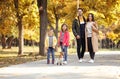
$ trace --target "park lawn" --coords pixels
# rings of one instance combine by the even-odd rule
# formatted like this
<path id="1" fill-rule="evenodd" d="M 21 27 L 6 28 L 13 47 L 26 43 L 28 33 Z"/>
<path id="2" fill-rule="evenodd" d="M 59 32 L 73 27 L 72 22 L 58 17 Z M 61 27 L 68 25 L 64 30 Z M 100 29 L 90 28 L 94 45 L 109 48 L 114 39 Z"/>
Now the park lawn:
<path id="1" fill-rule="evenodd" d="M 4 67 L 12 65 L 21 64 L 23 63 L 35 61 L 44 59 L 47 57 L 45 56 L 41 56 L 37 55 L 38 53 L 39 48 L 37 47 L 24 47 L 24 52 L 23 56 L 18 56 L 17 51 L 18 53 L 18 48 L 17 47 L 13 47 L 10 49 L 1 49 L 0 47 L 0 67 Z"/>
<path id="2" fill-rule="evenodd" d="M 25 46 L 24 48 L 24 52 L 23 56 L 21 56 L 19 57 L 17 53 L 18 53 L 18 47 L 13 47 L 10 49 L 2 49 L 2 47 L 0 47 L 0 67 L 4 67 L 12 65 L 20 64 L 28 62 L 36 61 L 39 60 L 46 59 L 46 56 L 43 56 L 37 55 L 39 50 L 39 48 L 35 46 L 30 46 L 32 47 L 28 46 Z M 77 51 L 74 49 L 70 48 L 68 51 L 69 56 L 71 54 L 73 54 Z M 59 47 L 58 51 L 59 50 L 58 52 L 55 52 L 56 57 L 58 57 L 59 54 L 60 49 Z"/>
<path id="3" fill-rule="evenodd" d="M 23 56 L 21 56 L 19 57 L 17 53 L 18 53 L 18 47 L 13 47 L 10 49 L 2 49 L 2 47 L 0 47 L 0 67 L 4 67 L 12 65 L 20 64 L 28 62 L 36 61 L 39 60 L 46 59 L 46 56 L 43 56 L 37 55 L 39 50 L 39 48 L 35 46 L 30 46 L 32 47 L 28 46 L 25 46 L 24 48 L 24 52 Z M 71 48 L 68 50 L 68 54 L 70 54 L 68 55 L 76 53 L 76 50 Z M 55 52 L 56 57 L 58 57 L 60 49 L 59 47 L 58 52 Z"/>

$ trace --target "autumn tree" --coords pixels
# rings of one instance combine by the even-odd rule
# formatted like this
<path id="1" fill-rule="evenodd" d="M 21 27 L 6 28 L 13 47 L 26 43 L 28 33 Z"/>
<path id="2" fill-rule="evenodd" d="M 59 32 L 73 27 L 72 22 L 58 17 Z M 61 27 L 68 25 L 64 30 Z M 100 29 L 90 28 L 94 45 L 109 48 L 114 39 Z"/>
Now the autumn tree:
<path id="1" fill-rule="evenodd" d="M 3 48 L 6 48 L 6 44 L 6 43 L 10 43 L 8 44 L 9 46 L 7 47 L 11 47 L 10 45 L 11 45 L 13 37 L 21 39 L 19 41 L 19 53 L 20 55 L 22 51 L 23 39 L 32 40 L 39 42 L 40 40 L 39 49 L 39 53 L 40 55 L 44 55 L 44 50 L 43 52 L 44 47 L 44 43 L 46 31 L 48 25 L 46 24 L 49 24 L 50 28 L 53 28 L 55 33 L 55 36 L 58 37 L 58 33 L 60 29 L 61 24 L 63 23 L 67 23 L 68 25 L 69 30 L 71 31 L 71 28 L 72 22 L 77 15 L 77 0 L 48 0 L 48 3 L 47 0 L 10 0 L 4 1 L 6 0 L 1 0 L 0 3 L 0 31 L 2 44 Z M 92 13 L 95 15 L 95 19 L 97 22 L 99 26 L 99 28 L 102 34 L 103 32 L 107 33 L 108 30 L 112 32 L 108 33 L 109 38 L 111 39 L 113 38 L 109 36 L 112 35 L 116 36 L 117 37 L 113 40 L 116 41 L 120 41 L 118 40 L 120 37 L 120 33 L 119 29 L 120 23 L 119 17 L 120 19 L 120 0 L 79 0 L 79 5 L 82 9 L 83 7 L 84 15 L 86 18 L 88 14 L 88 13 Z M 100 29 L 102 27 L 106 28 L 104 29 Z M 24 30 L 20 30 L 23 29 L 24 27 Z M 47 14 L 48 12 L 48 16 Z"/>
<path id="2" fill-rule="evenodd" d="M 20 4 L 19 0 L 14 0 L 14 3 L 16 11 L 16 15 L 18 23 L 17 24 L 19 32 L 19 48 L 18 55 L 24 54 L 23 53 L 23 47 L 24 43 L 23 38 L 23 32 L 22 19 L 25 14 L 21 13 L 23 14 L 20 14 L 19 5 Z"/>
<path id="3" fill-rule="evenodd" d="M 48 19 L 49 21 L 48 22 L 50 26 L 54 31 L 55 32 L 55 36 L 58 37 L 58 33 L 59 21 L 62 16 L 65 16 L 66 12 L 62 12 L 64 11 L 62 9 L 66 6 L 65 3 L 66 2 L 61 2 L 61 0 L 56 0 L 58 1 L 54 0 L 49 0 L 48 11 L 49 15 L 48 13 Z M 55 24 L 55 27 L 52 26 Z"/>
<path id="4" fill-rule="evenodd" d="M 30 30 L 31 30 L 30 28 L 32 27 L 33 28 L 33 27 L 36 28 L 38 27 L 38 23 L 36 23 L 38 20 L 37 21 L 38 17 L 36 16 L 38 11 L 36 6 L 34 5 L 37 5 L 37 2 L 33 0 L 29 1 L 25 0 L 18 1 L 20 0 L 14 0 L 15 12 L 16 10 L 17 24 L 19 33 L 18 37 L 19 35 L 18 39 L 19 37 L 19 50 L 18 55 L 24 54 L 23 53 L 24 39 L 24 27 L 26 30 L 26 28 Z M 32 28 L 32 30 L 31 33 L 35 32 L 36 30 L 37 29 L 33 30 Z M 31 37 L 33 36 L 30 36 L 30 39 L 33 39 Z"/>
<path id="5" fill-rule="evenodd" d="M 71 16 L 71 13 L 70 13 L 72 6 L 70 6 L 72 1 L 73 0 L 49 0 L 48 3 L 48 23 L 51 29 L 52 28 L 53 29 L 56 37 L 58 38 L 58 31 L 60 30 L 61 24 L 65 23 L 67 19 L 68 20 L 69 20 Z"/>
<path id="6" fill-rule="evenodd" d="M 39 36 L 40 34 L 39 40 L 40 38 L 39 50 L 39 54 L 43 56 L 45 55 L 45 49 L 44 51 L 45 47 L 45 38 L 46 34 L 47 22 L 47 0 L 37 0 L 37 5 L 39 10 L 40 22 L 39 21 L 40 25 L 40 32 Z"/>
<path id="7" fill-rule="evenodd" d="M 13 6 L 14 8 L 13 4 L 13 0 L 10 0 L 6 1 L 2 0 L 1 2 L 0 0 L 0 27 L 1 41 L 3 50 L 5 48 L 6 48 L 7 45 L 9 49 L 10 47 L 11 49 L 11 43 L 13 39 L 13 34 L 12 34 L 14 30 L 15 26 L 15 20 L 16 20 L 15 16 L 15 12 L 13 10 Z"/>

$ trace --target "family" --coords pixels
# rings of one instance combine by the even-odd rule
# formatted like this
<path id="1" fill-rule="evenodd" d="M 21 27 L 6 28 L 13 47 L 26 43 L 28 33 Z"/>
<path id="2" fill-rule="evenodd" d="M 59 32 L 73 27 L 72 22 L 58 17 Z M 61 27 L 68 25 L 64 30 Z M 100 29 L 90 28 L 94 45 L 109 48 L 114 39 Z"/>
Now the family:
<path id="1" fill-rule="evenodd" d="M 83 15 L 83 10 L 82 8 L 78 8 L 77 10 L 77 14 L 78 14 L 76 18 L 74 20 L 72 26 L 72 30 L 74 35 L 76 39 L 77 45 L 77 54 L 79 62 L 82 63 L 83 61 L 84 54 L 87 50 L 89 52 L 90 56 L 91 59 L 87 62 L 92 63 L 94 63 L 95 52 L 97 52 L 98 48 L 98 37 L 99 31 L 98 33 L 98 28 L 97 24 L 94 19 L 94 15 L 91 13 L 88 14 L 87 18 L 86 20 L 84 16 Z M 56 38 L 53 33 L 53 29 L 50 29 L 47 38 L 46 36 L 45 45 L 47 52 L 47 64 L 50 64 L 50 55 L 52 55 L 52 64 L 56 63 L 55 62 L 54 49 L 55 51 L 56 44 L 61 48 L 60 57 L 58 61 L 57 60 L 57 65 L 59 60 L 60 65 L 65 64 L 67 64 L 67 52 L 68 54 L 67 50 L 69 45 L 70 35 L 68 31 L 68 27 L 67 24 L 62 24 L 60 34 L 58 38 L 58 40 Z M 56 42 L 58 41 L 58 43 Z"/>

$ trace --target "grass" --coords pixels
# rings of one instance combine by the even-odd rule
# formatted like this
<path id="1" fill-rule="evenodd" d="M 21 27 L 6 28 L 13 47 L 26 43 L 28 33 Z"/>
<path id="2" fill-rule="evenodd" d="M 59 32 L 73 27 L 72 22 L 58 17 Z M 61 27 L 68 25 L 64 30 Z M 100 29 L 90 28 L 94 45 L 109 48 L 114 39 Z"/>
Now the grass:
<path id="1" fill-rule="evenodd" d="M 24 55 L 20 57 L 18 55 L 18 48 L 16 47 L 11 48 L 13 49 L 0 49 L 0 67 L 4 67 L 12 65 L 20 64 L 28 62 L 36 61 L 39 60 L 47 58 L 44 56 L 36 56 L 37 53 L 38 55 L 38 47 L 24 47 Z"/>
<path id="2" fill-rule="evenodd" d="M 0 67 L 4 67 L 12 65 L 21 64 L 23 63 L 35 61 L 44 59 L 47 57 L 45 56 L 36 56 L 36 54 L 38 54 L 39 49 L 40 48 L 36 47 L 31 46 L 33 47 L 28 46 L 30 47 L 26 46 L 25 46 L 23 50 L 24 52 L 24 56 L 19 57 L 18 54 L 18 47 L 13 47 L 10 49 L 2 49 L 2 47 L 0 47 Z M 69 54 L 73 54 L 76 53 L 76 50 L 71 48 L 68 50 Z M 55 52 L 56 57 L 58 57 L 60 49 L 59 47 L 58 52 Z"/>

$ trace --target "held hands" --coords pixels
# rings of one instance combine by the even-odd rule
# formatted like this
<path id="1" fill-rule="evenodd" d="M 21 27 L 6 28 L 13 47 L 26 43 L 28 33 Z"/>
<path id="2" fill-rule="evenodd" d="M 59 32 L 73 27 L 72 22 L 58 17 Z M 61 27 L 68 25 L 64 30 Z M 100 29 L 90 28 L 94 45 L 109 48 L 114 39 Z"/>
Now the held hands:
<path id="1" fill-rule="evenodd" d="M 78 39 L 80 39 L 80 36 L 78 35 L 75 37 Z"/>
<path id="2" fill-rule="evenodd" d="M 64 42 L 63 46 L 67 45 L 65 44 Z"/>
<path id="3" fill-rule="evenodd" d="M 63 46 L 67 45 L 65 44 L 61 45 Z M 59 47 L 60 47 L 59 43 L 58 46 Z"/>

